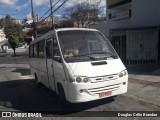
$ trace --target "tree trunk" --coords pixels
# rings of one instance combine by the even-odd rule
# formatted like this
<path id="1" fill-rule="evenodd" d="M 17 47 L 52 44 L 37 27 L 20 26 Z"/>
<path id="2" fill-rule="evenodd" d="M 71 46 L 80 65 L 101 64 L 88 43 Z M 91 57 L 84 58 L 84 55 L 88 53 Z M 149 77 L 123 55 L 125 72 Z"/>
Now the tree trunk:
<path id="1" fill-rule="evenodd" d="M 14 57 L 16 55 L 15 52 L 15 48 L 14 51 Z"/>

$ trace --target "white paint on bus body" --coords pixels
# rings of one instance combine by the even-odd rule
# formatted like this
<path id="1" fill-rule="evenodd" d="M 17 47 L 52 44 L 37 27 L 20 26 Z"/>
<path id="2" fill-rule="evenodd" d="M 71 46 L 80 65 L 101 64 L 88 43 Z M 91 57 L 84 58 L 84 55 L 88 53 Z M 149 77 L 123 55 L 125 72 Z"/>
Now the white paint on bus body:
<path id="1" fill-rule="evenodd" d="M 128 74 L 126 69 L 115 51 L 107 39 L 98 31 L 93 29 L 77 28 L 72 28 L 66 29 L 60 29 L 51 31 L 42 36 L 31 43 L 30 48 L 30 62 L 31 72 L 34 76 L 36 74 L 38 78 L 38 82 L 40 82 L 58 94 L 58 83 L 63 87 L 66 99 L 70 102 L 74 103 L 81 102 L 85 102 L 110 97 L 117 95 L 122 94 L 127 92 L 128 80 Z M 37 45 L 43 40 L 45 41 L 44 48 L 44 57 L 42 58 L 34 57 L 35 50 L 32 49 Z M 53 44 L 46 47 L 46 43 L 47 39 L 52 37 L 53 41 Z M 78 47 L 83 47 L 83 53 L 85 48 L 88 53 L 84 53 L 80 55 L 80 48 L 78 52 L 77 51 Z M 48 48 L 52 48 L 50 50 L 52 55 L 50 56 Z M 41 56 L 43 52 L 38 51 Z M 89 43 L 93 40 L 93 44 Z M 99 53 L 95 52 L 99 51 Z"/>

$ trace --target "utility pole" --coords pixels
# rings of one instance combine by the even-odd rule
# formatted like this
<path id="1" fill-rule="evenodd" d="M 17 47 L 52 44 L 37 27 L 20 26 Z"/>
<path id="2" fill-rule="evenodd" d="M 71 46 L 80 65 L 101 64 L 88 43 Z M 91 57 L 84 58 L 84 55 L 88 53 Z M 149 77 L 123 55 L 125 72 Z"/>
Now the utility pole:
<path id="1" fill-rule="evenodd" d="M 31 4 L 32 12 L 33 26 L 34 34 L 34 38 L 38 37 L 37 36 L 37 33 L 36 28 L 35 19 L 33 18 L 35 18 L 33 6 L 33 0 L 31 0 Z"/>
<path id="2" fill-rule="evenodd" d="M 86 0 L 88 1 L 88 9 L 89 7 L 88 16 L 88 22 L 90 19 L 90 6 L 91 8 L 90 4 L 90 0 Z"/>
<path id="3" fill-rule="evenodd" d="M 52 29 L 54 29 L 54 25 L 53 12 L 53 5 L 52 0 L 50 0 L 50 5 L 51 15 L 52 25 Z"/>

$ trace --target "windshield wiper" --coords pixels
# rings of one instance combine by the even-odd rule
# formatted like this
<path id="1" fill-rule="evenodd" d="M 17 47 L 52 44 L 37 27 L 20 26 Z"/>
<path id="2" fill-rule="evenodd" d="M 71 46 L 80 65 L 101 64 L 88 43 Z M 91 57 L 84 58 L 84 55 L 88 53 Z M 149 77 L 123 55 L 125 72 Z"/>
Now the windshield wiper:
<path id="1" fill-rule="evenodd" d="M 109 54 L 110 56 L 108 57 L 117 58 L 117 56 L 112 54 L 108 52 L 96 52 L 89 55 L 96 54 Z"/>
<path id="2" fill-rule="evenodd" d="M 69 56 L 71 57 L 67 56 L 67 58 L 78 57 L 90 57 L 87 55 L 76 55 L 74 56 Z"/>

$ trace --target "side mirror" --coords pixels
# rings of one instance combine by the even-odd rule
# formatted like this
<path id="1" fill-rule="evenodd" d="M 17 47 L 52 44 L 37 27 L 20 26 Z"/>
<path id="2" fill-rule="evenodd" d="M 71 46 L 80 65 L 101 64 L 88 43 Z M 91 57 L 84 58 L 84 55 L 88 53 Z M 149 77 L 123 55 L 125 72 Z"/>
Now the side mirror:
<path id="1" fill-rule="evenodd" d="M 56 60 L 60 63 L 62 63 L 62 61 L 60 57 Z"/>
<path id="2" fill-rule="evenodd" d="M 54 56 L 53 59 L 58 62 L 61 63 L 62 63 L 61 57 L 59 56 Z"/>

